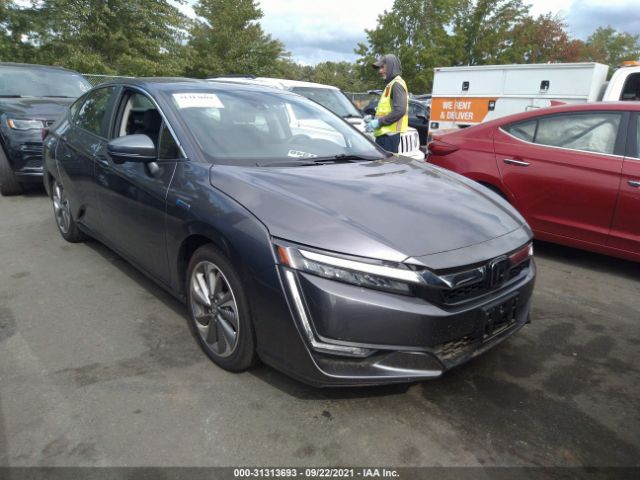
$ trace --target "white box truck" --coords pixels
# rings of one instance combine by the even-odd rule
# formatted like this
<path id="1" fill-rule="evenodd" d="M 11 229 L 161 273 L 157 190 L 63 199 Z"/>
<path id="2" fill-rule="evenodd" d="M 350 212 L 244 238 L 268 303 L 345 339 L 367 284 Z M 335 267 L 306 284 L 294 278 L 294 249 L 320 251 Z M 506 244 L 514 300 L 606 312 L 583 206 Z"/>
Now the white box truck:
<path id="1" fill-rule="evenodd" d="M 615 72 L 610 82 L 606 81 L 608 66 L 596 63 L 521 64 L 453 67 L 435 68 L 430 121 L 430 136 L 445 133 L 453 129 L 463 128 L 511 114 L 564 103 L 581 103 L 601 100 L 611 101 L 640 99 L 640 63 L 628 62 Z"/>

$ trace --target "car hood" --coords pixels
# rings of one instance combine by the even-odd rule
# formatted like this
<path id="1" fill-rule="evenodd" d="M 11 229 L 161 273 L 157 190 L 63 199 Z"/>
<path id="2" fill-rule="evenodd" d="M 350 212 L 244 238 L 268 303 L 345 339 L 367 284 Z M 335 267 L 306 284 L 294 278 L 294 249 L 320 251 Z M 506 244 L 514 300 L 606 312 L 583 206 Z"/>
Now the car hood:
<path id="1" fill-rule="evenodd" d="M 54 120 L 61 116 L 68 107 L 75 99 L 71 98 L 30 97 L 28 98 L 0 98 L 0 112 L 24 118 L 47 120 Z"/>
<path id="2" fill-rule="evenodd" d="M 249 210 L 266 225 L 272 235 L 290 241 L 336 252 L 391 261 L 402 261 L 409 257 L 418 257 L 463 248 L 505 235 L 521 227 L 525 222 L 508 204 L 484 188 L 460 176 L 405 157 L 394 157 L 389 160 L 343 164 L 326 164 L 315 166 L 281 167 L 246 167 L 215 165 L 211 168 L 210 179 L 213 186 L 229 195 Z"/>

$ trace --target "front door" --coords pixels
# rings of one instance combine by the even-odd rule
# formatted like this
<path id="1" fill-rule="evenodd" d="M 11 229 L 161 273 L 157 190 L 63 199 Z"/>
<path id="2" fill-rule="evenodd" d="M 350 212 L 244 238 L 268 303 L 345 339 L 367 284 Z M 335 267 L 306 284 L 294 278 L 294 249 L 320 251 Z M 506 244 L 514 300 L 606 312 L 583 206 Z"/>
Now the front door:
<path id="1" fill-rule="evenodd" d="M 640 254 L 640 119 L 637 113 L 632 118 L 628 131 L 627 154 L 623 163 L 618 202 L 610 235 L 610 246 L 620 249 Z"/>
<path id="2" fill-rule="evenodd" d="M 154 103 L 144 94 L 132 89 L 124 89 L 119 101 L 111 134 L 112 138 L 133 134 L 145 134 L 153 140 L 158 150 L 158 160 L 149 164 L 134 162 L 116 163 L 108 156 L 96 165 L 96 188 L 106 240 L 117 250 L 153 276 L 168 283 L 169 275 L 165 233 L 166 194 L 176 166 L 177 146 Z"/>

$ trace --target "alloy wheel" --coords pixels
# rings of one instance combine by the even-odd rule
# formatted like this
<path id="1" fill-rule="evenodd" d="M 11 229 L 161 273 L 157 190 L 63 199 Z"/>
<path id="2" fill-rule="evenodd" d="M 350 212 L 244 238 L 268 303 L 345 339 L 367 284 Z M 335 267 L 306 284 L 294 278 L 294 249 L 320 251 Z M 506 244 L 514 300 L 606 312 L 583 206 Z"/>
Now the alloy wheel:
<path id="1" fill-rule="evenodd" d="M 55 216 L 57 224 L 62 233 L 67 234 L 69 231 L 71 224 L 71 214 L 68 199 L 67 199 L 62 186 L 59 182 L 55 182 L 53 187 L 52 198 Z"/>
<path id="2" fill-rule="evenodd" d="M 192 272 L 190 280 L 190 299 L 191 307 L 198 333 L 214 354 L 220 357 L 228 357 L 234 352 L 238 344 L 239 332 L 238 309 L 234 294 L 225 275 L 213 262 L 203 261 L 196 265 Z"/>

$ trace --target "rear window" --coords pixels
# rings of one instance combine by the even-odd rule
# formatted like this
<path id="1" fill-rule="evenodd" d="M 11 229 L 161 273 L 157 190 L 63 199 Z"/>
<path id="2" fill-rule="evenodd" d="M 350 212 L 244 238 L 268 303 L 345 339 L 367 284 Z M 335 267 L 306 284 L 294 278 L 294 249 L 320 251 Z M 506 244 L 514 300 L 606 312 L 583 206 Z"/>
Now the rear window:
<path id="1" fill-rule="evenodd" d="M 62 70 L 38 68 L 3 66 L 0 69 L 0 97 L 48 97 L 77 98 L 92 87 L 87 80 L 78 73 Z"/>

